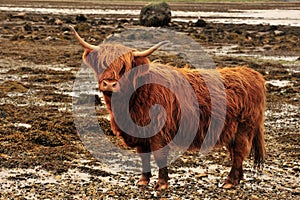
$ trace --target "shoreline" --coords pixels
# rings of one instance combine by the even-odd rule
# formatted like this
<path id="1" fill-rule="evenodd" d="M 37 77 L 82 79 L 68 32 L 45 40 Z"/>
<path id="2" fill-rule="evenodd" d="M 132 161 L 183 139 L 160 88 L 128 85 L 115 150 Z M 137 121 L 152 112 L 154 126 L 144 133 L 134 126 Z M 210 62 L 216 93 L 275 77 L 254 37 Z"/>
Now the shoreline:
<path id="1" fill-rule="evenodd" d="M 267 10 L 272 9 L 293 9 L 300 10 L 300 2 L 216 2 L 210 3 L 204 2 L 199 3 L 195 2 L 191 3 L 177 2 L 171 2 L 167 4 L 170 4 L 171 10 L 178 11 L 176 10 L 187 11 L 212 11 L 210 12 L 222 11 L 226 12 L 230 9 L 237 10 L 235 9 L 246 10 L 259 10 L 263 8 Z M 135 2 L 113 1 L 85 1 L 85 2 L 73 0 L 62 1 L 64 2 L 53 0 L 55 1 L 49 1 L 41 0 L 43 1 L 33 0 L 24 0 L 11 2 L 10 0 L 4 0 L 0 2 L 0 5 L 21 6 L 49 7 L 72 7 L 74 6 L 84 8 L 89 8 L 112 9 L 121 8 L 130 10 L 131 9 L 141 9 L 148 2 L 139 1 Z"/>

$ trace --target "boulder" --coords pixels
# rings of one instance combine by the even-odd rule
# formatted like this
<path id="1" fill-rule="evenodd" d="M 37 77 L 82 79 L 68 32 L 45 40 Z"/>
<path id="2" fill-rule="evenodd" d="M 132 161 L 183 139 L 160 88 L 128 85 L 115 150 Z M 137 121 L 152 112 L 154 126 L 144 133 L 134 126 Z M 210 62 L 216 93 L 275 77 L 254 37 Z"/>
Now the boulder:
<path id="1" fill-rule="evenodd" d="M 163 26 L 168 26 L 168 25 L 171 21 L 171 11 L 170 7 L 167 3 L 163 2 L 159 3 L 151 3 L 143 7 L 140 13 L 139 22 L 140 20 L 140 25 L 151 27 L 150 26 L 158 27 Z"/>

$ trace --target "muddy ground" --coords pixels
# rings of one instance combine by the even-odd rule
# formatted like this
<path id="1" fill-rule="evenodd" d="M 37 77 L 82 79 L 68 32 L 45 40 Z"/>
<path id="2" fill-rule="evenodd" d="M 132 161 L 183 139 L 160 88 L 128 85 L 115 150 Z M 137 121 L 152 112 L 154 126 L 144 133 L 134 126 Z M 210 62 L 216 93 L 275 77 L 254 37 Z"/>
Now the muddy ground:
<path id="1" fill-rule="evenodd" d="M 265 129 L 267 156 L 264 170 L 257 172 L 253 169 L 251 158 L 245 162 L 245 180 L 233 190 L 225 190 L 219 187 L 231 167 L 225 149 L 217 149 L 207 155 L 200 155 L 196 153 L 186 153 L 170 166 L 172 180 L 168 191 L 158 193 L 152 189 L 156 175 L 148 188 L 140 189 L 134 186 L 138 178 L 138 172 L 127 171 L 115 172 L 95 159 L 81 142 L 76 130 L 72 108 L 72 96 L 73 84 L 81 64 L 82 49 L 76 42 L 66 24 L 73 24 L 88 42 L 99 43 L 112 33 L 120 33 L 131 27 L 138 27 L 138 22 L 134 16 L 125 16 L 121 19 L 116 19 L 111 16 L 91 15 L 82 16 L 74 15 L 53 15 L 11 12 L 0 12 L 0 98 L 0 199 L 108 199 L 147 199 L 152 198 L 170 199 L 297 199 L 300 195 L 299 185 L 300 157 L 299 139 L 300 67 L 300 58 L 292 60 L 282 60 L 272 59 L 279 56 L 296 57 L 300 55 L 300 27 L 258 25 L 208 24 L 204 27 L 197 27 L 194 23 L 173 22 L 166 28 L 186 34 L 206 49 L 218 67 L 244 65 L 254 68 L 263 74 L 267 81 L 268 90 Z M 101 118 L 99 123 L 112 142 L 120 143 L 112 134 L 107 119 Z M 157 54 L 151 59 L 160 59 L 164 62 L 177 64 L 178 60 L 171 56 L 163 56 Z M 225 6 L 205 4 L 204 8 L 224 9 Z M 100 113 L 106 114 L 97 95 L 96 105 L 100 107 Z M 241 56 L 244 54 L 258 54 L 262 57 Z M 225 51 L 224 47 L 229 47 L 230 52 L 219 53 Z M 275 4 L 269 4 L 269 8 L 275 8 Z M 67 5 L 77 7 L 78 4 Z M 185 63 L 181 60 L 179 65 Z M 270 59 L 264 58 L 271 55 Z M 31 5 L 30 1 L 24 1 Z"/>

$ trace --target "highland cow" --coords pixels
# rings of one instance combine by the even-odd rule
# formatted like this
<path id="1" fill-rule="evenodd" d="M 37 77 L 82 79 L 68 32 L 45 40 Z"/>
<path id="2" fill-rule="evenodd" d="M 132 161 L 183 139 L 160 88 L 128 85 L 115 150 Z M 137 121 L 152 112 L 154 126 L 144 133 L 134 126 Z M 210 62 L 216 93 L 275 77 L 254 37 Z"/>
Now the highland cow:
<path id="1" fill-rule="evenodd" d="M 135 148 L 141 156 L 142 162 L 142 174 L 137 185 L 148 185 L 151 176 L 150 161 L 150 153 L 152 153 L 159 168 L 158 182 L 154 187 L 159 190 L 168 188 L 168 178 L 167 157 L 173 145 L 182 146 L 189 150 L 200 150 L 207 135 L 210 139 L 207 144 L 219 147 L 224 145 L 228 149 L 232 163 L 231 170 L 223 186 L 225 188 L 231 188 L 238 184 L 243 177 L 243 170 L 242 165 L 243 161 L 252 151 L 254 155 L 254 164 L 258 166 L 263 163 L 265 156 L 264 131 L 264 115 L 266 96 L 265 81 L 261 74 L 251 68 L 243 67 L 212 69 L 198 69 L 178 68 L 150 61 L 147 57 L 165 43 L 161 42 L 144 51 L 140 51 L 117 44 L 108 44 L 104 43 L 97 46 L 86 43 L 71 26 L 76 38 L 84 48 L 83 61 L 93 70 L 99 86 L 99 90 L 103 92 L 104 99 L 111 116 L 111 127 L 114 133 L 123 139 L 126 145 Z M 161 129 L 157 130 L 153 135 L 147 135 L 147 131 L 136 133 L 137 128 L 131 125 L 125 128 L 118 125 L 125 118 L 116 114 L 129 110 L 131 120 L 139 127 L 144 127 L 155 121 Z M 197 103 L 190 103 L 189 95 L 183 87 L 176 93 L 167 87 L 156 83 L 157 79 L 162 79 L 171 86 L 184 85 L 182 80 L 187 81 L 194 91 Z M 181 124 L 183 117 L 195 119 L 195 116 L 188 116 L 196 110 L 200 113 L 195 120 L 190 121 L 184 127 L 183 134 L 174 142 L 175 137 Z M 134 90 L 130 95 L 129 104 L 116 103 L 112 105 L 113 94 L 118 94 L 114 101 L 122 101 L 126 96 L 130 88 Z M 151 107 L 157 104 L 164 108 L 166 115 L 159 113 L 155 116 L 151 116 Z M 218 103 L 224 101 L 226 106 L 224 117 L 222 118 L 224 111 L 217 105 L 213 111 L 212 98 Z M 192 141 L 187 142 L 191 137 L 190 125 L 196 125 L 196 133 L 192 137 Z M 217 127 L 209 127 L 213 122 L 222 123 L 221 129 Z M 152 80 L 148 83 L 138 86 L 140 80 Z M 222 82 L 221 86 L 217 84 L 218 80 Z M 213 86 L 208 88 L 208 83 Z"/>

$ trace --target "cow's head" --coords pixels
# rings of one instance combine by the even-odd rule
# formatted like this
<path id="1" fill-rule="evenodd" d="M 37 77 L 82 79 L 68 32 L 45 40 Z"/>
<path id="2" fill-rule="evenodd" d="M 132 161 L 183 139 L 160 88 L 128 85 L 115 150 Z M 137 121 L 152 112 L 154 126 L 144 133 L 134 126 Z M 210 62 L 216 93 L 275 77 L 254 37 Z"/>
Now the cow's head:
<path id="1" fill-rule="evenodd" d="M 138 51 L 134 49 L 118 44 L 107 44 L 103 43 L 98 46 L 91 45 L 83 40 L 78 34 L 75 30 L 74 27 L 70 26 L 76 38 L 83 47 L 84 48 L 84 52 L 82 57 L 85 64 L 87 64 L 94 72 L 96 78 L 98 82 L 100 91 L 109 93 L 116 92 L 120 91 L 121 88 L 119 80 L 125 73 L 136 67 L 143 66 L 140 71 L 137 70 L 140 75 L 144 73 L 149 69 L 144 66 L 148 66 L 150 62 L 147 56 L 148 56 L 161 46 L 167 42 L 161 42 L 148 49 L 144 51 Z"/>

